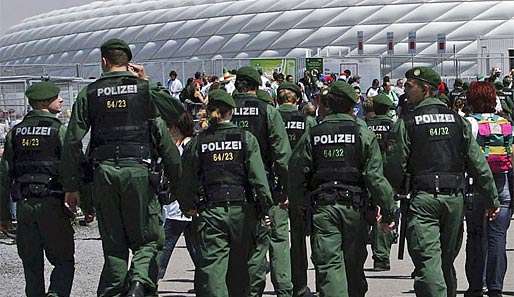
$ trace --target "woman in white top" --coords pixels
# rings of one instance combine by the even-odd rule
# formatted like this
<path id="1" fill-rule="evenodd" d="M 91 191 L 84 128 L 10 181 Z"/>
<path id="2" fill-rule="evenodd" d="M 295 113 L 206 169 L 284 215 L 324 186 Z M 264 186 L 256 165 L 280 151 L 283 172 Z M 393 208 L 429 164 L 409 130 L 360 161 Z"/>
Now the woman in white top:
<path id="1" fill-rule="evenodd" d="M 175 246 L 181 234 L 184 233 L 187 249 L 195 266 L 196 266 L 196 253 L 192 231 L 192 223 L 190 218 L 187 218 L 181 213 L 178 201 L 175 201 L 170 204 L 162 206 L 165 218 L 164 230 L 165 232 L 165 242 L 159 257 L 159 267 L 158 280 L 162 279 L 164 276 L 171 256 Z M 192 116 L 189 112 L 184 112 L 177 121 L 171 124 L 169 131 L 176 144 L 181 155 L 182 155 L 184 148 L 191 139 L 193 134 L 194 124 Z"/>

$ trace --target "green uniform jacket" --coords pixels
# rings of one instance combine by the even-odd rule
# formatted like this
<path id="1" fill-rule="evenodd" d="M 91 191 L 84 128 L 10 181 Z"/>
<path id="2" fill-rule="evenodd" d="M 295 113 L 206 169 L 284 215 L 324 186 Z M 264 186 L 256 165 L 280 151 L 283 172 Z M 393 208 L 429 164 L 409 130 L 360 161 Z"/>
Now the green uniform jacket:
<path id="1" fill-rule="evenodd" d="M 394 206 L 393 194 L 391 186 L 385 178 L 383 174 L 383 168 L 380 150 L 375 134 L 368 129 L 364 121 L 357 119 L 351 115 L 338 113 L 327 115 L 323 121 L 353 121 L 357 123 L 359 127 L 359 134 L 361 138 L 362 148 L 361 156 L 364 161 L 362 174 L 366 187 L 370 193 L 374 203 L 378 204 L 382 209 L 384 213 L 392 213 Z M 306 176 L 313 168 L 313 162 L 311 141 L 309 133 L 305 133 L 300 140 L 292 155 L 291 159 L 289 163 L 290 169 L 289 179 L 290 193 L 296 193 L 290 197 L 305 197 L 308 191 L 307 187 L 308 183 Z M 297 202 L 290 202 L 296 204 L 303 204 L 304 200 Z"/>
<path id="2" fill-rule="evenodd" d="M 9 208 L 10 196 L 10 187 L 12 183 L 12 178 L 9 171 L 13 163 L 14 154 L 12 140 L 12 130 L 7 133 L 4 150 L 0 164 L 0 223 L 11 221 L 11 217 Z M 23 121 L 38 117 L 46 117 L 54 119 L 57 119 L 55 115 L 46 111 L 36 110 L 32 110 L 24 117 Z M 60 126 L 59 136 L 61 140 L 61 144 L 63 144 L 66 129 L 64 125 Z"/>
<path id="3" fill-rule="evenodd" d="M 472 135 L 471 129 L 468 122 L 463 117 L 458 117 L 458 121 L 462 121 L 464 127 L 463 134 L 465 144 L 467 171 L 473 178 L 475 189 L 484 197 L 487 208 L 499 207 L 498 195 L 490 168 L 483 155 L 478 144 Z M 396 123 L 390 135 L 387 156 L 387 162 L 385 166 L 385 172 L 388 179 L 395 190 L 402 190 L 410 153 L 410 141 L 404 121 L 401 117 Z M 436 98 L 427 98 L 418 104 L 415 108 L 415 110 L 427 105 L 443 105 L 445 104 Z"/>
<path id="4" fill-rule="evenodd" d="M 62 160 L 63 184 L 64 190 L 67 192 L 77 191 L 80 183 L 80 155 L 82 151 L 82 139 L 90 129 L 90 119 L 88 113 L 87 92 L 87 88 L 83 88 L 78 95 L 73 107 L 72 113 L 64 142 L 64 148 Z M 167 130 L 166 125 L 156 109 L 153 122 L 157 129 L 151 129 L 154 147 L 161 158 L 164 166 L 164 170 L 171 183 L 172 192 L 181 173 L 180 159 L 180 155 Z M 151 83 L 150 88 L 150 97 L 155 101 L 167 95 L 163 92 L 155 85 Z M 103 77 L 133 76 L 132 72 L 120 71 L 118 72 L 107 72 L 102 74 Z M 168 100 L 173 100 L 170 96 Z"/>
<path id="5" fill-rule="evenodd" d="M 183 157 L 184 171 L 178 189 L 178 199 L 180 207 L 184 211 L 195 209 L 198 205 L 200 198 L 199 193 L 202 183 L 200 174 L 200 164 L 198 152 L 198 136 L 193 138 L 184 150 Z M 246 168 L 248 176 L 248 182 L 255 192 L 257 196 L 257 201 L 267 210 L 273 205 L 273 201 L 271 195 L 260 151 L 259 145 L 256 138 L 249 132 L 245 132 L 244 146 L 245 152 Z M 233 123 L 226 122 L 218 124 L 217 129 L 230 129 L 236 127 Z"/>
<path id="6" fill-rule="evenodd" d="M 268 102 L 258 98 L 257 99 L 268 103 L 267 107 L 267 111 L 268 134 L 270 138 L 271 151 L 272 157 L 275 173 L 278 175 L 280 185 L 287 189 L 288 171 L 288 162 L 291 155 L 291 148 L 289 142 L 287 133 L 281 116 L 277 109 Z M 244 94 L 244 96 L 251 96 L 256 97 L 256 94 Z M 238 93 L 233 97 L 237 101 Z"/>

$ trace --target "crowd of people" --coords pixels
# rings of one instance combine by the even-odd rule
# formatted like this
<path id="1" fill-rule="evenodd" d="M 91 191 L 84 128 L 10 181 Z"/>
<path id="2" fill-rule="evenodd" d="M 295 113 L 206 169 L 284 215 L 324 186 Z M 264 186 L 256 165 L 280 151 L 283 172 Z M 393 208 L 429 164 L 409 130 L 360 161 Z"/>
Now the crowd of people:
<path id="1" fill-rule="evenodd" d="M 101 45 L 102 77 L 78 93 L 67 128 L 56 116 L 64 105 L 56 85 L 48 81 L 32 85 L 25 93 L 33 109 L 7 135 L 0 167 L 0 230 L 10 229 L 9 202 L 17 201 L 17 243 L 25 274 L 26 296 L 70 296 L 75 268 L 73 230 L 70 220 L 80 204 L 87 224 L 97 218 L 105 261 L 97 289 L 98 296 L 156 297 L 160 280 L 164 278 L 174 248 L 182 233 L 195 268 L 194 290 L 197 296 L 263 296 L 268 269 L 277 296 L 312 296 L 307 284 L 307 237 L 311 246 L 311 258 L 316 271 L 316 288 L 311 288 L 321 297 L 365 297 L 368 287 L 364 271 L 367 241 L 371 241 L 375 271 L 386 271 L 391 269 L 391 244 L 405 240 L 415 268 L 412 274 L 416 296 L 457 296 L 456 274 L 453 264 L 461 245 L 464 218 L 467 226 L 466 259 L 467 297 L 483 296 L 485 288 L 489 297 L 501 297 L 507 264 L 506 237 L 512 213 L 512 77 L 493 69 L 491 76 L 471 82 L 468 86 L 458 78 L 451 93 L 434 69 L 415 66 L 394 82 L 387 76 L 362 92 L 359 77 L 346 70 L 339 75 L 313 75 L 308 71 L 296 83 L 293 76 L 274 72 L 271 76 L 249 66 L 226 72 L 222 78 L 197 73 L 182 86 L 174 70 L 165 84 L 153 84 L 145 74 L 144 67 L 131 63 L 132 51 L 125 41 L 113 38 Z M 47 291 L 44 282 L 44 254 L 54 267 Z M 90 132 L 90 140 L 84 153 L 82 140 Z M 401 200 L 400 212 L 396 200 Z"/>

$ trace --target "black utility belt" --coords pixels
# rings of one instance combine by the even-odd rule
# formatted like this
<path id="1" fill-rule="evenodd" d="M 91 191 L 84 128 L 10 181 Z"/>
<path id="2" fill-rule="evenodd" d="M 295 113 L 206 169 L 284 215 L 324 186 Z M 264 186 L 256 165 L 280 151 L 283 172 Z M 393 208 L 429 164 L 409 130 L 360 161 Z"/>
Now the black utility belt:
<path id="1" fill-rule="evenodd" d="M 109 160 L 132 159 L 137 160 L 146 159 L 150 158 L 151 154 L 150 146 L 146 144 L 122 144 L 118 145 L 102 145 L 97 147 L 92 150 L 90 157 L 94 162 Z"/>
<path id="2" fill-rule="evenodd" d="M 356 207 L 361 207 L 365 206 L 368 196 L 366 192 L 362 191 L 361 187 L 343 184 L 339 182 L 328 182 L 320 185 L 315 191 L 311 192 L 311 199 L 314 205 L 314 206 L 327 205 L 333 205 L 337 203 L 344 204 L 352 205 Z"/>
<path id="3" fill-rule="evenodd" d="M 64 193 L 63 191 L 50 189 L 47 185 L 43 184 L 21 184 L 20 187 L 21 192 L 21 196 L 24 198 L 38 198 L 38 199 L 50 197 L 60 198 L 63 197 Z"/>
<path id="4" fill-rule="evenodd" d="M 414 176 L 412 183 L 412 188 L 414 192 L 418 191 L 422 191 L 430 193 L 435 195 L 439 194 L 444 195 L 451 195 L 463 192 L 465 184 L 464 182 L 464 178 L 462 175 L 444 174 L 434 174 L 432 175 L 426 175 Z"/>

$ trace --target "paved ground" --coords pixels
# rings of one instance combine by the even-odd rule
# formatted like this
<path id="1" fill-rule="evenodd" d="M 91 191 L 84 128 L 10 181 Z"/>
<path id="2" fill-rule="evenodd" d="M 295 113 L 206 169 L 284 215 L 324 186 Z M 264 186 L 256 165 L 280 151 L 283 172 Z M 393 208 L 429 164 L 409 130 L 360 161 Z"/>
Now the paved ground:
<path id="1" fill-rule="evenodd" d="M 88 227 L 76 227 L 76 273 L 72 296 L 82 297 L 95 295 L 96 286 L 103 263 L 101 245 L 95 223 Z M 379 273 L 366 271 L 370 289 L 367 297 L 408 297 L 415 296 L 412 290 L 412 281 L 409 276 L 413 268 L 407 254 L 407 259 L 403 261 L 392 260 L 392 271 Z M 166 276 L 159 286 L 160 296 L 165 297 L 176 297 L 195 296 L 187 293 L 193 286 L 193 268 L 182 238 L 172 257 Z M 16 246 L 11 244 L 10 240 L 0 239 L 0 297 L 24 296 L 23 289 L 24 285 L 23 274 L 20 261 L 16 253 Z M 510 264 L 505 281 L 504 296 L 514 296 L 514 246 L 514 233 L 511 229 L 508 240 L 508 255 Z M 455 265 L 458 271 L 459 287 L 459 296 L 462 296 L 463 292 L 467 287 L 464 271 L 464 245 Z M 311 263 L 309 271 L 309 286 L 314 289 L 314 271 Z M 269 278 L 264 296 L 274 296 Z M 373 262 L 369 259 L 364 267 L 371 268 Z M 49 266 L 47 262 L 47 272 L 45 276 L 48 284 Z M 396 256 L 396 244 L 393 248 L 393 255 Z"/>

